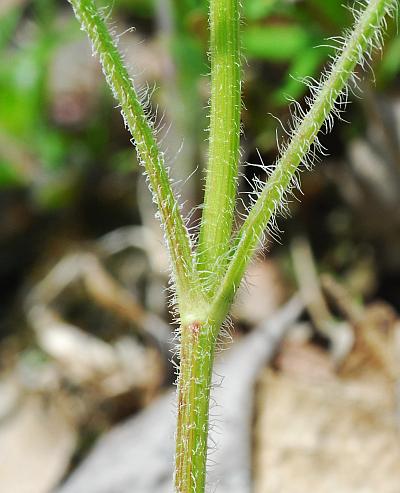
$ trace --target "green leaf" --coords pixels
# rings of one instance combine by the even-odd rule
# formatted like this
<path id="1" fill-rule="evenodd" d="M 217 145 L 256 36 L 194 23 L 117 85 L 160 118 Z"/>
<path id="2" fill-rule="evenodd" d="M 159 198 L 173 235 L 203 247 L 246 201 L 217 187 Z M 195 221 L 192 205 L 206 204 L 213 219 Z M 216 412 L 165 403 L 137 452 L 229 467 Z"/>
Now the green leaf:
<path id="1" fill-rule="evenodd" d="M 323 62 L 326 58 L 329 51 L 328 48 L 320 47 L 318 48 L 308 48 L 295 57 L 290 65 L 286 79 L 279 88 L 273 95 L 273 102 L 278 105 L 286 104 L 288 99 L 288 98 L 299 99 L 306 92 L 307 88 L 305 84 L 300 80 L 307 76 L 314 76 Z"/>
<path id="2" fill-rule="evenodd" d="M 394 78 L 400 71 L 400 35 L 397 35 L 389 45 L 388 45 L 381 63 L 379 69 L 378 77 L 380 82 L 387 82 Z"/>
<path id="3" fill-rule="evenodd" d="M 285 62 L 291 60 L 307 47 L 311 45 L 314 39 L 305 29 L 296 25 L 286 24 L 284 25 L 271 25 L 263 27 L 258 26 L 250 27 L 244 30 L 242 38 L 244 49 L 247 55 L 272 61 Z"/>
<path id="4" fill-rule="evenodd" d="M 349 11 L 343 7 L 343 0 L 308 0 L 312 7 L 316 13 L 321 12 L 325 17 L 325 18 L 338 27 L 343 27 L 348 25 L 349 21 L 351 21 L 351 15 Z"/>
<path id="5" fill-rule="evenodd" d="M 0 159 L 0 187 L 7 187 L 12 186 L 19 185 L 23 184 L 24 180 L 19 174 L 13 165 Z"/>
<path id="6" fill-rule="evenodd" d="M 251 20 L 258 20 L 269 15 L 277 4 L 277 0 L 248 0 L 244 2 L 244 15 L 246 19 Z"/>
<path id="7" fill-rule="evenodd" d="M 22 14 L 22 9 L 19 7 L 15 7 L 6 11 L 5 15 L 0 18 L 0 49 L 3 49 L 6 44 L 9 40 L 13 34 L 17 26 Z"/>

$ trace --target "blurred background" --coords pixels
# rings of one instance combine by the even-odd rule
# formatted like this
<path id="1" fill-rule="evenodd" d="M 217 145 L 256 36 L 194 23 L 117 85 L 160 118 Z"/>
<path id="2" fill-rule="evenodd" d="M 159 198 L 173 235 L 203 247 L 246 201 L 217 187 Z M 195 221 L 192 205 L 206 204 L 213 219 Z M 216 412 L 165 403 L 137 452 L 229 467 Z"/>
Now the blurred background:
<path id="1" fill-rule="evenodd" d="M 5 493 L 107 493 L 168 491 L 172 456 L 157 452 L 161 435 L 154 436 L 156 424 L 174 417 L 171 400 L 151 418 L 149 413 L 173 394 L 174 368 L 171 363 L 173 326 L 168 310 L 168 260 L 153 206 L 130 139 L 87 40 L 65 0 L 4 0 L 0 1 L 0 415 L 0 490 Z M 319 491 L 400 493 L 400 479 L 398 367 L 400 288 L 400 37 L 396 19 L 389 21 L 384 51 L 372 56 L 374 75 L 366 74 L 351 100 L 344 121 L 336 124 L 333 132 L 321 138 L 329 153 L 312 173 L 302 173 L 302 200 L 290 203 L 291 217 L 279 219 L 280 240 L 268 243 L 263 257 L 249 269 L 247 289 L 242 290 L 233 309 L 231 344 L 239 346 L 232 366 L 248 368 L 234 383 L 247 397 L 231 405 L 244 427 L 238 441 L 242 482 L 235 483 L 220 453 L 218 466 L 233 482 L 226 491 L 266 493 Z M 103 4 L 138 87 L 147 89 L 156 118 L 160 140 L 187 215 L 202 200 L 203 172 L 207 154 L 208 51 L 207 0 L 114 0 Z M 257 164 L 274 162 L 282 135 L 277 119 L 288 121 L 288 97 L 300 100 L 308 93 L 301 77 L 317 77 L 331 53 L 326 38 L 340 34 L 353 20 L 340 0 L 243 0 L 244 102 L 243 120 L 241 197 L 246 203 L 251 178 L 265 179 Z M 255 333 L 262 333 L 271 354 L 240 351 Z M 275 320 L 280 329 L 278 341 L 267 339 Z M 118 446 L 120 471 L 115 470 L 113 456 Z M 224 477 L 217 491 L 224 491 Z"/>

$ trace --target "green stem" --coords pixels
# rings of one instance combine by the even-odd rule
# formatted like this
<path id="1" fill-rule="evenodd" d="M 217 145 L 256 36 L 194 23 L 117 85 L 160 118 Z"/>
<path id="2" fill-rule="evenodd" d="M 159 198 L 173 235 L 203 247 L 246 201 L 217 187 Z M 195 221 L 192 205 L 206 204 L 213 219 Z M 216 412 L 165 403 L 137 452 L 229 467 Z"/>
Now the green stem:
<path id="1" fill-rule="evenodd" d="M 208 279 L 208 288 L 211 294 L 225 271 L 231 237 L 235 205 L 239 155 L 241 96 L 241 67 L 239 37 L 240 17 L 239 0 L 210 0 L 210 9 L 211 96 L 209 161 L 207 171 L 203 214 L 198 247 L 198 266 L 202 279 Z"/>
<path id="2" fill-rule="evenodd" d="M 361 61 L 371 39 L 379 41 L 385 14 L 396 7 L 396 0 L 370 0 L 365 10 L 358 18 L 329 74 L 324 80 L 312 106 L 296 127 L 290 142 L 232 244 L 231 240 L 239 153 L 240 91 L 239 0 L 210 0 L 211 48 L 212 81 L 209 167 L 207 173 L 204 208 L 198 248 L 196 267 L 189 238 L 170 184 L 163 157 L 115 44 L 92 0 L 70 0 L 77 16 L 99 55 L 108 82 L 121 106 L 126 123 L 134 138 L 140 160 L 144 164 L 165 231 L 172 261 L 181 318 L 181 364 L 178 382 L 178 421 L 177 425 L 175 487 L 177 493 L 204 493 L 205 486 L 209 406 L 211 375 L 217 335 L 248 264 L 256 249 L 263 232 L 282 201 L 283 195 L 290 187 L 298 167 L 309 151 L 321 127 L 334 108 L 336 100 L 342 93 L 357 64 Z"/>
<path id="3" fill-rule="evenodd" d="M 209 410 L 210 389 L 216 337 L 219 326 L 196 320 L 181 326 L 181 355 L 178 383 L 178 408 L 175 469 L 175 493 L 203 493 L 205 488 Z"/>
<path id="4" fill-rule="evenodd" d="M 93 0 L 70 0 L 77 18 L 88 35 L 95 50 L 99 55 L 106 79 L 121 107 L 125 122 L 133 137 L 140 162 L 144 165 L 164 229 L 172 263 L 176 287 L 179 309 L 192 305 L 200 290 L 197 274 L 193 259 L 189 237 L 177 203 L 172 190 L 168 174 L 165 166 L 163 153 L 159 149 L 154 135 L 117 47 L 116 43 L 109 31 Z"/>
<path id="5" fill-rule="evenodd" d="M 347 39 L 342 51 L 333 65 L 314 102 L 310 109 L 298 125 L 289 144 L 280 159 L 235 239 L 235 251 L 224 278 L 215 297 L 214 306 L 218 307 L 229 306 L 247 267 L 258 246 L 261 237 L 272 217 L 282 202 L 284 194 L 291 185 L 297 169 L 309 151 L 325 121 L 332 111 L 338 98 L 343 92 L 357 64 L 361 62 L 370 45 L 371 39 L 379 42 L 384 24 L 385 14 L 395 8 L 396 4 L 395 0 L 371 0 L 356 22 L 353 30 Z"/>

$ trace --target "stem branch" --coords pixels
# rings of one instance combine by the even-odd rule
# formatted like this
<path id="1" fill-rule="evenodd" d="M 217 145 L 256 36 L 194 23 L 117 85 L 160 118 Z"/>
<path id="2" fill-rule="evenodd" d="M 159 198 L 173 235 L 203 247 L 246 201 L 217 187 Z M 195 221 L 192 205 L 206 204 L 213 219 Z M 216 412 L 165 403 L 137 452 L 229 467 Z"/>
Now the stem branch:
<path id="1" fill-rule="evenodd" d="M 203 214 L 198 245 L 198 267 L 202 278 L 209 281 L 207 286 L 211 294 L 226 268 L 231 237 L 235 205 L 239 155 L 241 98 L 241 68 L 239 34 L 240 22 L 239 0 L 210 0 L 210 46 L 211 68 L 211 93 L 209 161 L 207 171 Z"/>
<path id="2" fill-rule="evenodd" d="M 334 109 L 336 101 L 346 89 L 348 81 L 358 63 L 363 61 L 369 47 L 373 48 L 375 42 L 378 46 L 381 40 L 382 28 L 385 23 L 385 14 L 395 8 L 396 4 L 395 0 L 371 0 L 358 18 L 351 33 L 347 38 L 341 53 L 333 64 L 329 73 L 316 96 L 314 102 L 295 130 L 291 140 L 237 235 L 235 239 L 235 252 L 230 262 L 224 278 L 221 282 L 213 304 L 217 307 L 229 306 L 244 274 L 245 270 L 256 250 L 263 233 L 277 209 L 282 203 L 284 194 L 290 187 L 298 166 L 305 158 L 324 123 Z"/>
<path id="3" fill-rule="evenodd" d="M 175 281 L 178 301 L 180 309 L 192 303 L 199 291 L 199 284 L 197 280 L 197 274 L 192 256 L 190 240 L 171 186 L 170 180 L 165 166 L 163 153 L 159 149 L 151 126 L 147 120 L 144 110 L 140 102 L 116 44 L 93 0 L 70 0 L 76 16 L 80 22 L 83 30 L 87 32 L 94 49 L 98 53 L 107 82 L 120 105 L 125 122 L 133 137 L 140 162 L 144 165 L 158 210 L 159 215 L 165 231 L 166 240 L 170 253 Z"/>

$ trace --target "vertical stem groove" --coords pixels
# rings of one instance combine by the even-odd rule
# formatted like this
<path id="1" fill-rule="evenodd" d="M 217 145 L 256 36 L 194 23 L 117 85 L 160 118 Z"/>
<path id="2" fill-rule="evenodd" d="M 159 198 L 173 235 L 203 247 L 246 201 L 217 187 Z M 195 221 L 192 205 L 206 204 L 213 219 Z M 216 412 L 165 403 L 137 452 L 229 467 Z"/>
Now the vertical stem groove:
<path id="1" fill-rule="evenodd" d="M 209 410 L 210 387 L 214 354 L 216 329 L 206 322 L 195 321 L 181 328 L 181 356 L 178 383 L 178 407 L 175 468 L 175 492 L 180 493 L 203 493 L 205 488 Z"/>
<path id="2" fill-rule="evenodd" d="M 203 279 L 209 278 L 210 294 L 225 270 L 230 243 L 235 205 L 239 155 L 241 98 L 241 69 L 239 31 L 240 21 L 239 0 L 210 0 L 210 46 L 211 68 L 211 97 L 209 147 L 209 159 L 206 180 L 203 214 L 198 247 L 198 267 Z"/>

